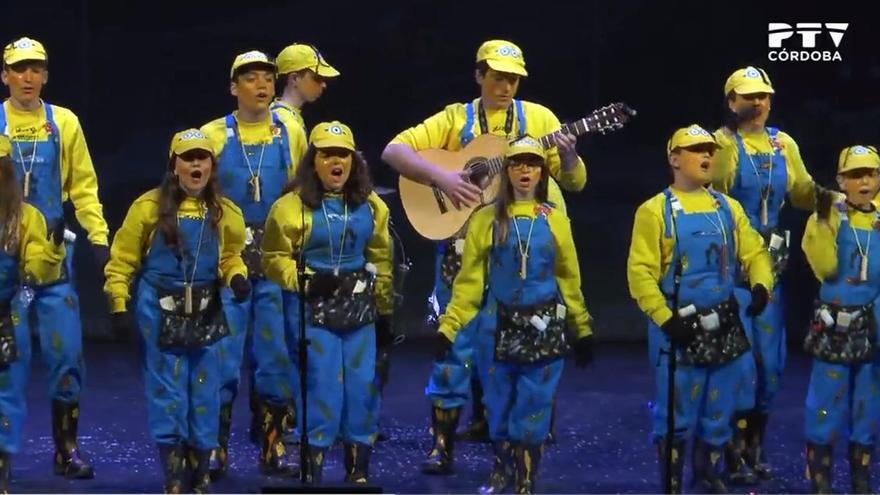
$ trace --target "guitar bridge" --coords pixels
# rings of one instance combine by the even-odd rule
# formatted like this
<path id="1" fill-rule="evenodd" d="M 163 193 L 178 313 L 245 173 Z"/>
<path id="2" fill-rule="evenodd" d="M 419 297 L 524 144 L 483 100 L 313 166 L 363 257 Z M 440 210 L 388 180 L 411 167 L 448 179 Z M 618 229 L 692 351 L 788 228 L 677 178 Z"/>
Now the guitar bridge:
<path id="1" fill-rule="evenodd" d="M 437 186 L 432 185 L 431 188 L 438 206 L 442 214 L 448 213 L 448 208 L 446 204 L 446 200 Z"/>

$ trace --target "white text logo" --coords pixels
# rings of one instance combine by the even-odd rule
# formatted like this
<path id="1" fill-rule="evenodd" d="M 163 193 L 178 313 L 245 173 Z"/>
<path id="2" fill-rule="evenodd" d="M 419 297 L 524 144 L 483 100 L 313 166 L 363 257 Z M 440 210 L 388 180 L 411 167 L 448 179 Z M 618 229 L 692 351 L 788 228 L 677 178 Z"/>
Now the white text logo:
<path id="1" fill-rule="evenodd" d="M 768 26 L 768 59 L 772 61 L 841 61 L 842 59 L 838 49 L 848 27 L 849 23 L 797 23 L 793 26 L 787 23 L 780 23 L 770 22 Z"/>

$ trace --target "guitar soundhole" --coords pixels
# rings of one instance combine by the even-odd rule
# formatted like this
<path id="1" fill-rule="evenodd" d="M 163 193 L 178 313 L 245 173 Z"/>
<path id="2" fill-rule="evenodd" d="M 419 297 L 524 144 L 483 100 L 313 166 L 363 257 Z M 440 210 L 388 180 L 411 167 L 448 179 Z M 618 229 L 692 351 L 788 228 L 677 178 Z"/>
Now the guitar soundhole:
<path id="1" fill-rule="evenodd" d="M 466 164 L 465 168 L 469 173 L 470 182 L 476 185 L 481 189 L 485 189 L 489 186 L 490 180 L 489 173 L 490 165 L 484 157 L 475 157 Z"/>

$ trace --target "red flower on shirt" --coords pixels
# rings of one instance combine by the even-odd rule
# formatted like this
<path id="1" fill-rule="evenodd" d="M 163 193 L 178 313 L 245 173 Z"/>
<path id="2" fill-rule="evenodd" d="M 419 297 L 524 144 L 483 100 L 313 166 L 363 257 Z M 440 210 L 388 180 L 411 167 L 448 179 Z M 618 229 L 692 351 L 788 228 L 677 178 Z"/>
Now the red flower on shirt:
<path id="1" fill-rule="evenodd" d="M 552 209 L 547 205 L 543 204 L 537 204 L 534 209 L 534 213 L 537 215 L 542 215 L 546 216 L 549 215 Z"/>
<path id="2" fill-rule="evenodd" d="M 51 123 L 47 121 L 44 125 L 44 128 L 47 134 L 50 135 L 53 133 L 53 127 Z"/>

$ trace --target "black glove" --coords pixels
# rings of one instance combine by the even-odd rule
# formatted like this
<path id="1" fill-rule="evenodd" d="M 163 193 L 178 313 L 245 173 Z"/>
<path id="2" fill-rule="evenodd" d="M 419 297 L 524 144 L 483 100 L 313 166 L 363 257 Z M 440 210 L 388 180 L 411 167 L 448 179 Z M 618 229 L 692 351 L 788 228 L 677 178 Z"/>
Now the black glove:
<path id="1" fill-rule="evenodd" d="M 104 269 L 110 258 L 110 250 L 109 246 L 93 244 L 92 249 L 93 254 L 96 264 L 99 269 L 102 274 Z"/>
<path id="2" fill-rule="evenodd" d="M 577 367 L 584 368 L 593 362 L 593 335 L 587 335 L 589 336 L 582 337 L 575 341 L 574 346 L 574 351 L 575 363 Z"/>
<path id="3" fill-rule="evenodd" d="M 377 348 L 385 349 L 393 345 L 394 337 L 391 318 L 389 315 L 380 315 L 375 323 L 376 343 Z"/>
<path id="4" fill-rule="evenodd" d="M 661 326 L 661 330 L 675 343 L 681 345 L 686 345 L 692 341 L 695 335 L 696 330 L 693 326 L 687 323 L 686 320 L 675 314 Z"/>
<path id="5" fill-rule="evenodd" d="M 133 332 L 135 326 L 131 314 L 127 311 L 120 312 L 111 314 L 111 327 L 114 334 L 118 337 L 122 337 L 129 338 Z"/>
<path id="6" fill-rule="evenodd" d="M 56 247 L 64 243 L 65 222 L 63 220 L 59 220 L 51 229 L 49 233 L 49 237 Z"/>
<path id="7" fill-rule="evenodd" d="M 834 200 L 835 194 L 833 190 L 824 187 L 816 184 L 815 189 L 816 206 L 817 218 L 820 220 L 827 221 L 830 217 L 830 211 Z"/>
<path id="8" fill-rule="evenodd" d="M 341 283 L 339 277 L 330 272 L 322 272 L 315 272 L 310 279 L 307 288 L 307 299 L 314 299 L 328 298 L 332 296 L 336 290 L 340 289 Z"/>
<path id="9" fill-rule="evenodd" d="M 234 299 L 238 302 L 244 301 L 250 294 L 252 289 L 251 283 L 247 278 L 240 274 L 236 274 L 230 281 L 229 285 L 234 295 Z"/>
<path id="10" fill-rule="evenodd" d="M 769 299 L 769 292 L 762 284 L 756 284 L 751 290 L 751 303 L 746 309 L 746 314 L 751 317 L 761 314 L 767 306 Z"/>
<path id="11" fill-rule="evenodd" d="M 436 332 L 433 337 L 433 349 L 434 355 L 436 360 L 443 360 L 447 356 L 452 346 L 452 342 L 444 334 L 440 332 Z"/>

